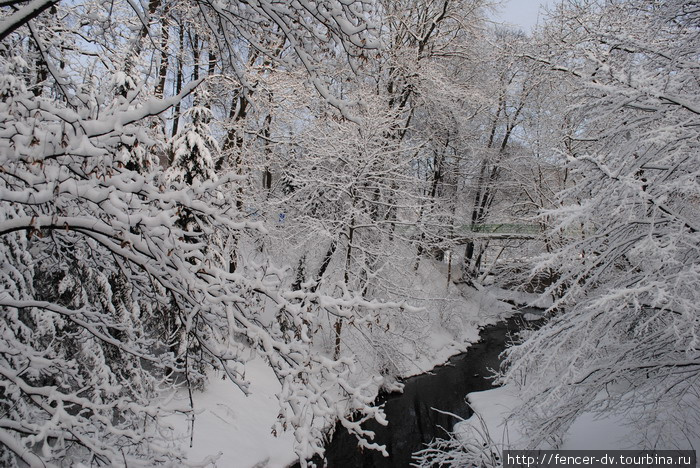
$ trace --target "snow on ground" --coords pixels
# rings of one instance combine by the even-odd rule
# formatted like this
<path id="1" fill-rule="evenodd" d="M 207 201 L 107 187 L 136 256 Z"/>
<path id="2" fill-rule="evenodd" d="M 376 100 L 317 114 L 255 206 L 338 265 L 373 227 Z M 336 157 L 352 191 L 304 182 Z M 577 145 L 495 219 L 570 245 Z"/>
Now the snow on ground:
<path id="1" fill-rule="evenodd" d="M 515 384 L 468 394 L 468 400 L 475 414 L 468 419 L 457 424 L 454 428 L 455 436 L 462 441 L 469 441 L 487 442 L 492 447 L 496 447 L 500 450 L 509 449 L 525 449 L 528 444 L 521 425 L 507 416 L 521 403 Z M 634 415 L 605 415 L 585 413 L 576 419 L 567 432 L 559 449 L 566 450 L 624 450 L 639 449 L 639 430 L 634 426 Z M 678 447 L 656 447 L 660 449 L 684 449 L 700 447 L 700 434 L 693 440 L 688 440 L 685 435 L 678 434 Z M 554 447 L 539 447 L 543 449 L 550 449 Z"/>
<path id="2" fill-rule="evenodd" d="M 190 461 L 196 463 L 204 460 L 208 457 L 219 455 L 214 466 L 225 468 L 272 467 L 284 467 L 294 462 L 293 437 L 292 432 L 285 432 L 276 437 L 270 432 L 280 409 L 275 395 L 280 389 L 280 385 L 269 366 L 261 359 L 257 358 L 246 364 L 246 376 L 251 382 L 251 396 L 247 397 L 221 373 L 215 372 L 209 375 L 209 381 L 205 391 L 193 393 L 195 417 L 192 447 L 185 450 Z M 190 445 L 190 429 L 188 420 L 182 416 L 172 416 L 169 421 L 182 438 L 180 443 L 186 447 Z M 188 404 L 189 395 L 184 390 L 178 396 L 180 406 Z"/>
<path id="3" fill-rule="evenodd" d="M 507 290 L 496 286 L 488 286 L 486 289 L 490 294 L 499 300 L 514 304 L 518 306 L 533 307 L 545 309 L 552 306 L 552 297 L 544 297 L 537 293 L 531 293 L 520 291 Z"/>
<path id="4" fill-rule="evenodd" d="M 454 430 L 455 437 L 463 443 L 476 442 L 475 446 L 481 446 L 486 443 L 490 450 L 521 449 L 527 448 L 528 440 L 523 434 L 522 426 L 508 416 L 521 402 L 516 385 L 510 385 L 480 392 L 473 392 L 468 395 L 468 400 L 475 413 L 472 417 L 455 425 Z M 570 428 L 560 449 L 596 450 L 629 449 L 635 448 L 628 436 L 631 429 L 620 417 L 602 417 L 587 413 L 579 417 Z M 550 449 L 554 447 L 548 446 L 539 448 Z"/>
<path id="5" fill-rule="evenodd" d="M 463 284 L 446 284 L 445 266 L 437 262 L 423 262 L 410 285 L 415 304 L 425 308 L 423 315 L 394 317 L 387 336 L 348 334 L 343 343 L 357 355 L 359 372 L 358 379 L 362 379 L 386 367 L 388 358 L 397 377 L 406 377 L 426 372 L 436 366 L 445 363 L 450 357 L 463 351 L 472 343 L 478 340 L 480 327 L 501 320 L 512 313 L 512 307 L 499 301 L 487 291 L 478 291 Z M 292 432 L 285 432 L 276 437 L 270 432 L 280 409 L 275 395 L 281 387 L 270 369 L 261 359 L 255 359 L 246 365 L 246 377 L 251 383 L 251 395 L 247 397 L 233 384 L 214 373 L 209 376 L 209 382 L 204 391 L 194 393 L 193 398 L 196 416 L 192 448 L 185 449 L 190 461 L 195 463 L 218 454 L 216 466 L 230 468 L 286 467 L 295 461 Z M 185 416 L 172 416 L 169 421 L 181 436 L 181 446 L 189 447 L 189 425 Z M 188 402 L 187 392 L 179 394 L 180 404 Z M 417 330 L 421 333 L 414 337 Z"/>
<path id="6" fill-rule="evenodd" d="M 468 401 L 474 412 L 473 416 L 464 421 L 457 423 L 454 427 L 454 433 L 457 438 L 463 441 L 473 437 L 479 442 L 485 442 L 489 445 L 498 447 L 509 446 L 517 447 L 524 442 L 520 427 L 507 421 L 507 417 L 510 413 L 520 402 L 517 393 L 517 389 L 513 386 L 504 386 L 481 392 L 474 392 L 467 395 Z"/>

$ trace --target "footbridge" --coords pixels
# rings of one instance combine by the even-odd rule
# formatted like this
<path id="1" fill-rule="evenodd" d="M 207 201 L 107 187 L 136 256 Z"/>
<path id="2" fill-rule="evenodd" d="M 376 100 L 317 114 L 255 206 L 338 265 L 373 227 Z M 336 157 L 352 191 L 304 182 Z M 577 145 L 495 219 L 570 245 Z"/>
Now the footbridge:
<path id="1" fill-rule="evenodd" d="M 464 244 L 478 240 L 531 240 L 539 238 L 541 234 L 540 226 L 532 224 L 520 224 L 502 223 L 500 224 L 487 224 L 471 225 L 467 224 L 456 227 L 452 241 L 458 245 Z"/>

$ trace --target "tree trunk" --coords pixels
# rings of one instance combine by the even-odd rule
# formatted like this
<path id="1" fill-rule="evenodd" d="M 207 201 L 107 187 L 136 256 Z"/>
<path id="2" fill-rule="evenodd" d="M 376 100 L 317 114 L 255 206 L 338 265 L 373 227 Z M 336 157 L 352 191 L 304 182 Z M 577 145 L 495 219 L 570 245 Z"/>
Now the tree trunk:
<path id="1" fill-rule="evenodd" d="M 175 87 L 175 95 L 178 95 L 182 89 L 183 78 L 182 80 L 183 68 L 184 36 L 184 24 L 180 23 L 179 26 L 179 32 L 178 41 L 179 47 L 178 51 L 176 72 Z M 178 132 L 180 113 L 181 105 L 179 101 L 178 101 L 174 108 L 173 115 L 173 121 L 171 135 L 172 139 L 176 136 Z"/>
<path id="2" fill-rule="evenodd" d="M 346 252 L 346 256 L 344 276 L 344 281 L 347 287 L 349 283 L 349 272 L 351 264 L 352 254 L 352 246 L 355 230 L 354 226 L 355 222 L 355 217 L 353 213 L 347 235 L 348 239 L 348 244 Z M 340 356 L 341 336 L 342 328 L 342 317 L 337 317 L 335 325 L 335 336 L 334 359 L 338 359 Z"/>

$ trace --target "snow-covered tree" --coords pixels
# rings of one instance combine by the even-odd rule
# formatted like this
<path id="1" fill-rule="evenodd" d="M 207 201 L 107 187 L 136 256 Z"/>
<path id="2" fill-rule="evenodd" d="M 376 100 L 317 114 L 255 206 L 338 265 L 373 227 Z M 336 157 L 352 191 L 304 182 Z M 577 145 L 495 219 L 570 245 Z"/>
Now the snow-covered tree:
<path id="1" fill-rule="evenodd" d="M 395 122 L 394 116 L 380 112 L 364 113 L 361 125 L 346 121 L 320 121 L 296 137 L 296 151 L 291 154 L 283 171 L 288 193 L 273 203 L 288 215 L 284 233 L 298 252 L 309 251 L 306 260 L 313 263 L 309 268 L 308 287 L 318 291 L 353 290 L 374 298 L 396 299 L 396 291 L 389 278 L 395 275 L 394 268 L 406 254 L 402 251 L 411 242 L 396 215 L 413 217 L 419 206 L 416 181 L 411 175 L 411 160 L 400 156 L 396 147 L 388 145 L 387 136 Z M 334 354 L 340 356 L 342 332 L 346 323 L 355 327 L 369 318 L 379 324 L 380 317 L 336 317 L 332 326 Z M 387 325 L 384 317 L 382 326 Z"/>
<path id="2" fill-rule="evenodd" d="M 586 411 L 627 413 L 636 422 L 640 445 L 657 448 L 684 445 L 682 434 L 698 434 L 700 419 L 700 345 L 700 294 L 700 162 L 698 155 L 700 132 L 699 82 L 700 14 L 696 3 L 680 0 L 653 2 L 644 0 L 610 1 L 580 0 L 561 4 L 541 34 L 550 53 L 532 53 L 532 58 L 551 70 L 553 80 L 559 74 L 573 81 L 572 108 L 565 110 L 578 116 L 580 122 L 560 150 L 568 160 L 574 185 L 559 195 L 561 207 L 542 214 L 554 218 L 553 232 L 565 237 L 565 245 L 540 261 L 539 268 L 555 270 L 558 279 L 548 291 L 559 296 L 547 325 L 509 352 L 503 382 L 521 383 L 520 376 L 529 375 L 523 391 L 526 401 L 518 416 L 528 422 L 533 446 L 549 440 L 556 443 L 576 417 Z"/>
<path id="3" fill-rule="evenodd" d="M 299 264 L 312 288 L 334 288 L 338 285 L 388 300 L 413 293 L 398 280 L 413 273 L 420 265 L 420 260 L 449 245 L 459 176 L 453 169 L 461 162 L 467 164 L 468 155 L 461 155 L 461 138 L 475 106 L 469 94 L 469 72 L 460 73 L 460 66 L 468 64 L 467 54 L 475 52 L 470 40 L 482 33 L 485 1 L 409 1 L 383 2 L 380 10 L 382 53 L 355 70 L 358 76 L 356 80 L 345 80 L 351 73 L 336 64 L 333 86 L 350 100 L 362 102 L 359 122 L 334 116 L 327 106 L 312 106 L 299 110 L 288 83 L 278 82 L 274 96 L 283 96 L 294 104 L 280 103 L 274 111 L 274 125 L 263 141 L 276 145 L 275 158 L 281 177 L 278 191 L 272 195 L 271 220 L 277 225 L 276 213 L 286 212 L 285 228 L 274 231 L 298 248 L 294 262 Z M 340 318 L 330 327 L 331 341 L 336 354 L 341 353 L 341 343 L 358 319 Z M 409 319 L 376 317 L 376 329 L 385 328 L 388 321 L 406 323 Z"/>
<path id="4" fill-rule="evenodd" d="M 158 164 L 167 148 L 162 123 L 168 109 L 191 106 L 190 96 L 206 74 L 188 81 L 187 74 L 199 68 L 197 59 L 174 68 L 181 81 L 172 95 L 159 83 L 167 73 L 158 68 L 155 81 L 150 65 L 165 57 L 147 43 L 163 43 L 170 13 L 165 3 L 38 1 L 2 5 L 0 25 L 0 302 L 0 459 L 3 465 L 47 466 L 77 462 L 115 466 L 145 466 L 181 460 L 160 420 L 165 413 L 192 409 L 166 407 L 167 396 L 183 381 L 190 386 L 205 366 L 220 367 L 243 392 L 249 391 L 243 369 L 252 352 L 264 357 L 281 381 L 279 426 L 293 428 L 300 460 L 321 452 L 325 430 L 339 419 L 357 436 L 367 435 L 348 415 L 382 420 L 381 409 L 371 406 L 377 382 L 351 383 L 352 357 L 335 360 L 313 351 L 311 336 L 322 313 L 342 317 L 364 316 L 368 310 L 401 305 L 369 302 L 350 289 L 332 298 L 313 291 L 285 289 L 287 271 L 262 258 L 230 268 L 231 253 L 220 240 L 235 237 L 264 238 L 266 229 L 240 215 L 234 195 L 241 178 L 233 173 L 211 173 L 217 147 L 197 107 L 175 127 L 174 163 L 168 173 Z M 351 107 L 331 94 L 317 66 L 316 48 L 342 46 L 352 61 L 371 47 L 370 2 L 304 1 L 289 7 L 276 2 L 180 2 L 178 16 L 183 26 L 186 13 L 203 12 L 198 25 L 178 46 L 201 50 L 203 38 L 218 45 L 219 70 L 234 70 L 241 64 L 233 58 L 239 50 L 253 49 L 292 65 L 299 63 L 316 90 L 349 116 Z M 289 47 L 281 59 L 251 33 L 261 27 Z M 175 313 L 177 328 L 164 326 Z M 331 405 L 340 396 L 345 406 Z"/>
<path id="5" fill-rule="evenodd" d="M 190 185 L 198 185 L 204 182 L 216 180 L 215 165 L 215 156 L 218 151 L 218 143 L 211 134 L 211 130 L 207 124 L 210 120 L 211 111 L 201 106 L 194 106 L 187 111 L 186 116 L 190 118 L 185 127 L 172 141 L 170 150 L 172 158 L 168 176 L 171 180 Z"/>

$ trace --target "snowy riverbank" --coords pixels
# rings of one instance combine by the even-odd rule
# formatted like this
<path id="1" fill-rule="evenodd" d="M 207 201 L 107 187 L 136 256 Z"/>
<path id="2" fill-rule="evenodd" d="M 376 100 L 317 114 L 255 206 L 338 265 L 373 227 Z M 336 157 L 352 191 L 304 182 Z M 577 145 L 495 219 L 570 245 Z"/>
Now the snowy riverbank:
<path id="1" fill-rule="evenodd" d="M 190 462 L 198 462 L 212 456 L 218 456 L 216 467 L 283 467 L 295 461 L 293 434 L 289 430 L 273 435 L 272 429 L 279 411 L 276 395 L 281 386 L 270 369 L 262 359 L 256 358 L 246 364 L 246 378 L 251 381 L 250 396 L 246 396 L 231 383 L 216 372 L 211 372 L 206 390 L 192 394 L 196 414 L 192 447 L 186 449 Z M 416 304 L 424 307 L 422 315 L 408 317 L 407 322 L 420 322 L 422 333 L 407 340 L 399 333 L 391 335 L 395 341 L 390 343 L 396 351 L 391 360 L 396 376 L 403 378 L 426 372 L 466 349 L 479 338 L 479 327 L 499 321 L 513 311 L 512 307 L 499 301 L 487 291 L 478 291 L 463 285 L 446 284 L 438 263 L 425 263 L 417 273 L 412 287 Z M 382 363 L 378 361 L 376 350 L 361 341 L 357 336 L 349 336 L 344 342 L 356 355 L 356 379 L 369 378 Z M 181 439 L 177 442 L 182 448 L 190 445 L 189 423 L 184 416 L 174 417 L 170 420 Z M 390 329 L 400 330 L 408 324 L 395 321 L 389 324 Z M 179 397 L 185 404 L 189 397 L 184 391 Z"/>
<path id="2" fill-rule="evenodd" d="M 499 456 L 506 449 L 524 450 L 530 443 L 522 424 L 510 415 L 522 402 L 518 388 L 514 384 L 493 389 L 469 394 L 468 401 L 474 412 L 473 416 L 455 426 L 454 431 L 455 439 L 461 442 L 463 446 L 472 448 L 472 456 L 478 451 L 483 451 L 485 461 L 492 452 Z M 597 414 L 586 412 L 579 416 L 569 428 L 558 447 L 549 445 L 538 447 L 543 449 L 580 450 L 633 450 L 651 446 L 658 450 L 697 449 L 700 445 L 700 432 L 692 439 L 679 432 L 673 439 L 676 443 L 672 445 L 654 445 L 654 440 L 647 440 L 654 435 L 637 424 L 638 414 L 631 412 L 624 414 L 609 413 Z"/>

